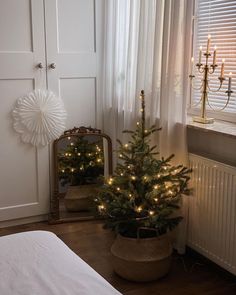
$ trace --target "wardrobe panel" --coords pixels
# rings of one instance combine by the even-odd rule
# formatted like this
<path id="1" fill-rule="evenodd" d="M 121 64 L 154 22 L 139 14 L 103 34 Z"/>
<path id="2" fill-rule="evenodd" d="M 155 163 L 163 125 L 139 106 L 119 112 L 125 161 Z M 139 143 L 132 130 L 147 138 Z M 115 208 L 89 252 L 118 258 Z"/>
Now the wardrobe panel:
<path id="1" fill-rule="evenodd" d="M 23 96 L 27 92 L 34 90 L 34 80 L 0 80 L 0 93 L 4 93 L 4 97 L 1 97 L 1 101 L 0 116 L 1 120 L 0 161 L 1 165 L 0 176 L 0 208 L 22 206 L 29 203 L 33 203 L 38 201 L 37 186 L 37 172 L 36 149 L 28 145 L 21 144 L 19 137 L 16 134 L 13 129 L 12 114 L 12 110 L 15 103 L 15 98 Z"/>
<path id="2" fill-rule="evenodd" d="M 0 8 L 0 51 L 9 51 L 13 52 L 18 51 L 32 51 L 32 42 L 31 19 L 32 19 L 31 14 L 31 0 L 1 0 L 0 3 L 1 7 Z"/>
<path id="3" fill-rule="evenodd" d="M 50 146 L 36 148 L 20 141 L 20 135 L 14 131 L 11 113 L 14 105 L 19 98 L 24 96 L 34 89 L 48 89 L 61 96 L 68 114 L 67 128 L 82 125 L 97 127 L 97 119 L 101 120 L 100 116 L 96 117 L 97 109 L 102 105 L 99 96 L 100 78 L 102 59 L 104 0 L 0 0 L 0 127 L 0 170 L 0 221 L 4 221 L 16 219 L 47 214 L 49 210 L 50 192 L 50 165 L 52 165 L 52 157 L 50 157 Z"/>
<path id="4" fill-rule="evenodd" d="M 0 221 L 12 220 L 49 213 L 49 151 L 48 147 L 36 148 L 28 144 L 23 143 L 20 139 L 20 134 L 14 131 L 12 112 L 17 100 L 23 97 L 36 88 L 46 89 L 46 71 L 45 48 L 44 19 L 44 0 L 0 0 L 0 152 Z M 42 63 L 42 69 L 36 65 Z"/>
<path id="5" fill-rule="evenodd" d="M 95 6 L 94 0 L 66 0 L 68 1 L 61 0 L 57 0 L 57 16 L 59 40 L 59 52 L 93 52 L 95 48 L 94 40 L 95 42 L 95 33 L 94 31 L 95 27 Z"/>
<path id="6" fill-rule="evenodd" d="M 70 128 L 74 126 L 82 126 L 80 125 L 89 126 L 95 126 L 96 112 L 96 78 L 72 78 L 70 79 L 60 79 L 60 94 L 64 99 L 64 103 L 68 114 L 67 123 L 67 127 Z"/>
<path id="7" fill-rule="evenodd" d="M 102 12 L 104 9 L 104 1 L 100 0 L 67 0 L 51 0 L 49 1 L 45 0 L 46 37 L 48 69 L 47 73 L 48 83 L 48 88 L 60 96 L 64 102 L 68 114 L 67 127 L 72 128 L 79 125 L 90 125 L 93 127 L 97 127 L 97 119 L 95 115 L 98 102 L 96 96 L 101 86 L 99 82 L 102 62 L 101 56 L 102 42 L 101 43 L 103 29 Z"/>

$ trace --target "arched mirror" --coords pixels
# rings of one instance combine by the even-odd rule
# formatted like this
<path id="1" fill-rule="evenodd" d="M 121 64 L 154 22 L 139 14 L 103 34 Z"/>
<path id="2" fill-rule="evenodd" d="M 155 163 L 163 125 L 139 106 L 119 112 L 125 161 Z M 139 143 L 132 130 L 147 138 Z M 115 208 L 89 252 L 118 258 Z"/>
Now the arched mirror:
<path id="1" fill-rule="evenodd" d="M 93 209 L 93 199 L 96 195 L 104 180 L 104 176 L 107 177 L 112 174 L 112 146 L 110 137 L 102 133 L 97 129 L 83 127 L 75 128 L 65 131 L 63 135 L 58 139 L 54 141 L 53 147 L 54 155 L 54 192 L 51 201 L 51 207 L 50 222 L 58 222 L 78 220 L 86 220 L 94 218 Z"/>

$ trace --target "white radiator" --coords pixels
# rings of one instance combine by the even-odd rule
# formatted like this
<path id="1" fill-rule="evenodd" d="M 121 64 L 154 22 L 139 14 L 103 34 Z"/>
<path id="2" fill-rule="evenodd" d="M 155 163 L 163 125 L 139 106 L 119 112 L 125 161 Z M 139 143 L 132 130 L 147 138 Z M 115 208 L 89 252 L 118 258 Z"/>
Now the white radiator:
<path id="1" fill-rule="evenodd" d="M 192 197 L 189 197 L 189 214 L 188 237 L 188 245 L 192 248 L 229 271 L 236 275 L 236 167 L 229 166 L 221 163 L 192 154 L 189 154 L 190 165 L 193 170 L 191 177 L 191 184 L 194 190 Z"/>

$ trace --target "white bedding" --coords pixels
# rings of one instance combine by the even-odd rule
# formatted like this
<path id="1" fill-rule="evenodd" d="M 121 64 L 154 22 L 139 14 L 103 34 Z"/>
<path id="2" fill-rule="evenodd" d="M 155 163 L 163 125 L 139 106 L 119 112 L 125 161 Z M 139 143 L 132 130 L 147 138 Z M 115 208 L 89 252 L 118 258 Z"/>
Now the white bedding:
<path id="1" fill-rule="evenodd" d="M 116 290 L 103 278 L 64 244 L 55 234 L 45 231 L 33 231 L 29 232 L 21 233 L 0 237 L 0 294 L 3 295 L 77 295 L 116 295 L 121 294 Z"/>

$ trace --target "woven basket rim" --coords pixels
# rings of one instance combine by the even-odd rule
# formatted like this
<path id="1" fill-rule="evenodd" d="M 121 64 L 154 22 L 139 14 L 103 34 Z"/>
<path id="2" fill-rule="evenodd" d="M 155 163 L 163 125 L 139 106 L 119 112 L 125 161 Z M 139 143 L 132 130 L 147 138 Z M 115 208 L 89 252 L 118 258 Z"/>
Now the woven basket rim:
<path id="1" fill-rule="evenodd" d="M 169 232 L 166 233 L 158 236 L 147 238 L 139 238 L 135 237 L 137 238 L 128 237 L 124 236 L 119 233 L 118 232 L 117 237 L 121 237 L 122 239 L 131 240 L 129 241 L 133 240 L 132 241 L 136 240 L 149 241 L 160 239 L 162 239 L 166 237 L 169 237 Z"/>

